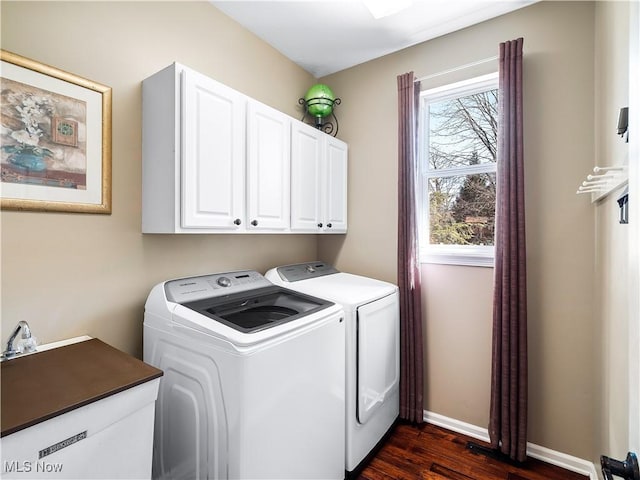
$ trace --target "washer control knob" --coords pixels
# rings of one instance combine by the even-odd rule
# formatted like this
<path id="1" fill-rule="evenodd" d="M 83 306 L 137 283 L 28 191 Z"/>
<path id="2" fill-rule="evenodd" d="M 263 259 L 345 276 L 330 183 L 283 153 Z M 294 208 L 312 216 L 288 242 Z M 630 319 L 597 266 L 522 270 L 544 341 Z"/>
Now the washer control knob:
<path id="1" fill-rule="evenodd" d="M 217 284 L 222 287 L 230 287 L 231 285 L 231 280 L 227 277 L 219 277 L 217 280 Z"/>

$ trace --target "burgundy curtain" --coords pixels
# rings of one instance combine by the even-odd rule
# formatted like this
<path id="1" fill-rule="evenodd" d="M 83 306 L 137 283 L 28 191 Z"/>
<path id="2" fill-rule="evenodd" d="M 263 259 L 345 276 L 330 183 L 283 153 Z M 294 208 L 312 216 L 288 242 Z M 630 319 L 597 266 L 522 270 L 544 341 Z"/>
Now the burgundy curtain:
<path id="1" fill-rule="evenodd" d="M 514 460 L 521 462 L 526 459 L 527 429 L 527 320 L 525 228 L 522 87 L 522 60 L 523 38 L 500 44 L 499 67 L 499 117 L 497 179 L 493 326 L 493 347 L 489 433 L 492 445 Z"/>
<path id="2" fill-rule="evenodd" d="M 397 76 L 398 90 L 398 265 L 397 270 L 400 298 L 400 418 L 417 423 L 423 423 L 423 350 L 422 327 L 421 288 L 416 205 L 416 190 L 418 171 L 417 158 L 417 115 L 420 89 L 419 82 L 415 82 L 414 72 Z"/>

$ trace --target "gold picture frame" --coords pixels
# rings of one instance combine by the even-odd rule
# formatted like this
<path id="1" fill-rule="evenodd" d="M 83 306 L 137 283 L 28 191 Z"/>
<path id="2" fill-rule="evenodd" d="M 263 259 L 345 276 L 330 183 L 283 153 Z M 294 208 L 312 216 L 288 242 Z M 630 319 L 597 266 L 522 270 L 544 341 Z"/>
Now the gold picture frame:
<path id="1" fill-rule="evenodd" d="M 2 123 L 0 131 L 0 165 L 1 169 L 0 190 L 0 207 L 4 210 L 23 210 L 111 214 L 111 152 L 112 92 L 110 87 L 98 83 L 4 50 L 0 50 L 1 69 L 0 78 L 2 97 L 0 103 Z"/>

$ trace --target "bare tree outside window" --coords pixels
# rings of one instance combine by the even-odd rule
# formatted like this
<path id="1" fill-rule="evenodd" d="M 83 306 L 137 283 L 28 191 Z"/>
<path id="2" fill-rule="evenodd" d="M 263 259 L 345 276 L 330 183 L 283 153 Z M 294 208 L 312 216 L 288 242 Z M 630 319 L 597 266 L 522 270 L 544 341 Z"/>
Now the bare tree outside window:
<path id="1" fill-rule="evenodd" d="M 427 135 L 428 162 L 426 174 L 429 203 L 429 244 L 434 245 L 465 245 L 492 246 L 494 242 L 495 219 L 497 126 L 498 90 L 494 88 L 452 98 L 435 99 L 426 103 L 428 128 Z"/>

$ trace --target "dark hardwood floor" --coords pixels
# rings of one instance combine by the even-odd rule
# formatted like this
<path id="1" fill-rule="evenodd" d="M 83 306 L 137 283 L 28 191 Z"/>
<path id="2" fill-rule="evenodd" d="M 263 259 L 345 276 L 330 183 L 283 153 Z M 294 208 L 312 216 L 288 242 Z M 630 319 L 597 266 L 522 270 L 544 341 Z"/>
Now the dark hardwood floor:
<path id="1" fill-rule="evenodd" d="M 466 436 L 452 432 L 430 424 L 416 426 L 400 423 L 396 427 L 386 443 L 358 476 L 356 480 L 516 480 L 588 480 L 588 477 L 568 471 L 529 457 L 521 468 L 470 451 L 467 447 L 467 442 L 472 441 L 478 444 L 485 445 L 481 442 Z"/>

